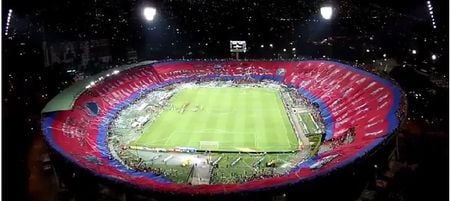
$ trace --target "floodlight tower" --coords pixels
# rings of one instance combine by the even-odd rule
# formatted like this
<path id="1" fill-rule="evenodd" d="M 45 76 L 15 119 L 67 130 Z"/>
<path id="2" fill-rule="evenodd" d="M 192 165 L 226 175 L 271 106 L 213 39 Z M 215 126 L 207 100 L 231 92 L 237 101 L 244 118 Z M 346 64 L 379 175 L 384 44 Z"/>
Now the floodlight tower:
<path id="1" fill-rule="evenodd" d="M 145 19 L 145 20 L 149 21 L 153 21 L 156 14 L 156 9 L 153 7 L 145 7 L 143 10 L 143 15 Z"/>
<path id="2" fill-rule="evenodd" d="M 329 37 L 333 36 L 333 28 L 334 24 L 333 22 L 333 18 L 335 18 L 336 12 L 335 14 L 336 9 L 333 2 L 324 2 L 319 9 L 320 17 L 317 16 L 316 18 L 321 18 L 317 24 L 316 22 L 317 36 L 316 34 L 317 39 L 321 40 L 323 45 L 326 41 L 327 41 Z M 333 57 L 333 49 L 328 46 L 324 46 L 326 47 L 322 50 L 321 50 L 323 59 L 324 58 L 329 57 Z"/>
<path id="3" fill-rule="evenodd" d="M 323 19 L 328 20 L 330 20 L 333 16 L 333 10 L 334 8 L 330 5 L 325 5 L 320 8 L 320 13 Z"/>
<path id="4" fill-rule="evenodd" d="M 153 33 L 153 31 L 157 26 L 159 19 L 160 18 L 156 19 L 157 11 L 156 7 L 155 6 L 146 4 L 148 5 L 140 5 L 137 10 L 139 11 L 139 14 L 142 20 L 141 21 L 142 25 L 141 26 L 142 33 L 142 37 L 140 37 L 142 44 L 142 48 L 137 49 L 141 49 L 142 53 L 138 53 L 138 57 L 144 56 L 143 57 L 147 59 L 148 59 L 149 55 L 151 55 L 152 50 L 151 46 L 154 45 L 155 37 L 155 33 Z"/>

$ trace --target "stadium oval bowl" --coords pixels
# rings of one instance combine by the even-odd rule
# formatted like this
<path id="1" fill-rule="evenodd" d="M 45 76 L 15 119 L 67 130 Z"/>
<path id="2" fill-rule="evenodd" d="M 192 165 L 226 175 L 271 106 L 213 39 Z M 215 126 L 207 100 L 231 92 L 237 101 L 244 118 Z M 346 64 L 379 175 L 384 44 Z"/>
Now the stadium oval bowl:
<path id="1" fill-rule="evenodd" d="M 219 194 L 260 191 L 300 183 L 331 172 L 353 162 L 378 146 L 395 131 L 399 124 L 399 116 L 402 94 L 397 85 L 379 76 L 350 65 L 331 61 L 317 60 L 291 61 L 172 61 L 148 62 L 116 68 L 78 82 L 52 99 L 42 111 L 42 130 L 49 145 L 73 163 L 92 172 L 97 175 L 121 182 L 135 185 L 141 188 L 165 192 L 188 194 Z M 325 131 L 325 140 L 330 141 L 343 135 L 349 128 L 353 128 L 356 135 L 353 142 L 321 153 L 298 164 L 286 175 L 234 184 L 193 185 L 174 183 L 162 176 L 149 172 L 140 172 L 128 168 L 111 155 L 107 142 L 108 126 L 111 121 L 120 110 L 151 90 L 161 86 L 203 76 L 215 76 L 231 78 L 240 78 L 243 74 L 242 69 L 254 67 L 253 79 L 271 79 L 296 88 L 301 95 L 317 105 L 324 121 Z M 222 68 L 220 75 L 215 74 L 217 68 Z"/>

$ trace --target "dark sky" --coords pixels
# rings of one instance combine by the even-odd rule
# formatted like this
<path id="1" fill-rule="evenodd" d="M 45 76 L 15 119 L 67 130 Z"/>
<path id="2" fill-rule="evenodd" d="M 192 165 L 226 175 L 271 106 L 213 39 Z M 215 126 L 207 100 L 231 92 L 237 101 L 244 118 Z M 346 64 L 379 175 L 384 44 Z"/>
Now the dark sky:
<path id="1" fill-rule="evenodd" d="M 23 14 L 27 13 L 31 13 L 39 9 L 45 8 L 50 10 L 55 9 L 61 9 L 74 10 L 73 12 L 83 12 L 83 10 L 75 10 L 81 8 L 78 5 L 89 2 L 94 2 L 94 0 L 74 1 L 43 0 L 7 0 L 3 2 L 3 9 L 5 10 L 11 8 L 19 13 Z M 425 9 L 423 9 L 426 3 L 426 0 L 365 0 L 358 1 L 356 0 L 348 1 L 349 2 L 354 2 L 363 5 L 373 4 L 383 6 L 390 7 L 399 12 L 406 13 L 404 14 L 420 17 L 418 18 L 426 17 Z M 431 2 L 436 7 L 438 17 L 442 20 L 448 21 L 448 1 L 440 0 L 435 0 Z M 139 3 L 146 4 L 152 4 L 157 5 L 165 1 L 161 0 L 155 1 L 139 1 Z M 342 1 L 315 1 L 315 3 L 319 2 L 338 4 Z M 243 0 L 231 0 L 238 6 Z M 278 2 L 276 1 L 261 1 L 261 3 L 266 2 Z M 215 1 L 220 2 L 222 1 L 213 0 L 211 1 L 207 1 L 211 3 Z M 126 4 L 131 1 L 122 1 Z M 183 0 L 179 0 L 177 1 L 183 2 Z"/>
<path id="2" fill-rule="evenodd" d="M 397 55 L 401 55 L 410 48 L 418 48 L 421 44 L 416 41 L 437 34 L 448 38 L 448 1 L 432 1 L 436 21 L 438 29 L 432 30 L 431 22 L 426 0 L 383 0 L 307 1 L 273 0 L 256 1 L 232 0 L 217 0 L 159 0 L 155 1 L 135 0 L 118 1 L 96 0 L 68 0 L 64 1 L 52 0 L 3 0 L 3 18 L 9 9 L 13 9 L 15 21 L 11 25 L 20 32 L 34 32 L 31 38 L 35 40 L 36 48 L 45 40 L 50 42 L 73 41 L 82 41 L 100 39 L 107 39 L 111 42 L 112 56 L 120 61 L 125 53 L 121 50 L 130 48 L 138 51 L 138 57 L 150 55 L 155 57 L 142 59 L 180 58 L 188 54 L 195 58 L 222 58 L 227 55 L 227 44 L 229 40 L 238 39 L 247 40 L 254 58 L 262 58 L 258 51 L 267 52 L 270 57 L 277 57 L 275 52 L 259 49 L 262 42 L 278 44 L 273 50 L 279 51 L 296 47 L 298 55 L 308 55 L 319 58 L 324 54 L 337 58 L 346 60 L 358 54 L 347 50 L 352 45 L 358 53 L 367 49 L 382 47 L 387 51 L 399 49 Z M 318 11 L 322 4 L 333 4 L 336 8 L 337 16 L 328 27 L 320 22 Z M 157 7 L 158 13 L 155 21 L 151 23 L 144 22 L 140 11 L 145 4 Z M 333 50 L 320 47 L 314 50 L 308 46 L 329 36 L 340 39 L 333 42 Z M 371 35 L 375 35 L 375 40 L 370 39 Z M 333 52 L 343 53 L 334 56 Z M 342 51 L 338 48 L 348 48 Z M 383 55 L 382 51 L 376 55 Z"/>

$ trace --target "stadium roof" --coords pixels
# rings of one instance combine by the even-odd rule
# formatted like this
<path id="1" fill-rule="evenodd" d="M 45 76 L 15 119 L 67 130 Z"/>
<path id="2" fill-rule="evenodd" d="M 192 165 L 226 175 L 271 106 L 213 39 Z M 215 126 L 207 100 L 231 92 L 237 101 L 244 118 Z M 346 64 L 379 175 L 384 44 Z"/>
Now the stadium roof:
<path id="1" fill-rule="evenodd" d="M 149 64 L 156 62 L 154 61 L 144 61 L 136 64 L 124 65 L 104 71 L 98 74 L 89 77 L 83 80 L 76 82 L 71 86 L 60 93 L 49 101 L 42 110 L 41 113 L 46 113 L 51 112 L 68 110 L 72 109 L 73 105 L 75 101 L 79 96 L 81 94 L 87 89 L 86 87 L 93 81 L 97 80 L 101 77 L 112 73 L 116 70 L 122 71 L 131 68 Z"/>

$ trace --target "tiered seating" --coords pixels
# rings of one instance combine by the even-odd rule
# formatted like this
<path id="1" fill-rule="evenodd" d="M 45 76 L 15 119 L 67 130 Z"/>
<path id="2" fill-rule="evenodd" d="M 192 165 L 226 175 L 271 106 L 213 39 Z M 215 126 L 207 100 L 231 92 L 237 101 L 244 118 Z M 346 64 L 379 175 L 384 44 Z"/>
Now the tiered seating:
<path id="1" fill-rule="evenodd" d="M 269 62 L 265 61 L 227 62 L 216 62 L 196 61 L 194 62 L 167 62 L 157 63 L 152 66 L 132 68 L 106 78 L 83 93 L 76 101 L 72 110 L 48 114 L 44 120 L 43 129 L 50 144 L 69 159 L 96 173 L 142 186 L 165 191 L 175 191 L 189 193 L 218 193 L 258 189 L 300 182 L 309 177 L 325 173 L 332 169 L 349 163 L 377 145 L 397 127 L 398 121 L 395 114 L 399 105 L 400 92 L 395 85 L 372 74 L 338 63 L 326 61 L 307 61 L 293 62 L 283 61 Z M 152 88 L 176 81 L 183 81 L 205 77 L 235 77 L 250 76 L 260 79 L 272 79 L 280 81 L 289 86 L 297 88 L 299 93 L 311 102 L 319 105 L 326 128 L 326 140 L 331 142 L 340 138 L 351 130 L 355 131 L 355 138 L 352 143 L 340 145 L 300 164 L 290 174 L 280 177 L 252 181 L 244 184 L 226 185 L 190 186 L 170 183 L 163 178 L 150 173 L 135 172 L 127 169 L 119 162 L 111 157 L 106 138 L 109 124 L 121 108 L 131 104 L 147 91 Z M 328 156 L 335 158 L 315 171 L 308 167 L 313 166 Z M 92 115 L 85 106 L 86 103 L 96 103 L 99 109 L 98 115 Z"/>
<path id="2" fill-rule="evenodd" d="M 389 110 L 392 105 L 392 94 L 387 86 L 385 86 L 370 77 L 362 75 L 350 70 L 347 70 L 333 63 L 315 62 L 309 62 L 299 68 L 294 72 L 287 76 L 286 81 L 300 88 L 310 92 L 317 100 L 321 100 L 327 107 L 331 113 L 329 117 L 333 119 L 333 133 L 328 139 L 332 137 L 338 137 L 345 133 L 350 127 L 355 127 L 357 133 L 363 134 L 360 136 L 371 136 L 375 135 L 386 134 L 388 123 L 384 117 L 388 114 Z"/>

